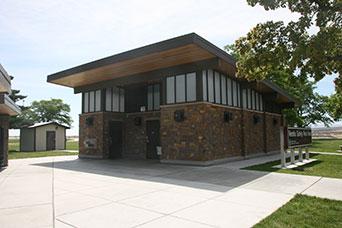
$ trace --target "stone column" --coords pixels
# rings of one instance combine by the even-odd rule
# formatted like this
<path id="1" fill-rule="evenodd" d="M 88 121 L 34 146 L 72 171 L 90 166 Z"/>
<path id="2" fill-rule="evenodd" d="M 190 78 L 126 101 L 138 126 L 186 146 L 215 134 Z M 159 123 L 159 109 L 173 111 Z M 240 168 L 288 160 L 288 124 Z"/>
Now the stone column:
<path id="1" fill-rule="evenodd" d="M 310 158 L 309 151 L 308 147 L 305 147 L 305 157 L 308 161 Z"/>
<path id="2" fill-rule="evenodd" d="M 290 149 L 291 153 L 290 151 L 291 155 L 290 153 L 291 159 L 291 164 L 294 164 L 295 163 L 295 159 L 294 148 L 292 148 Z"/>
<path id="3" fill-rule="evenodd" d="M 303 162 L 303 156 L 302 147 L 300 147 L 298 148 L 299 152 L 299 162 Z"/>

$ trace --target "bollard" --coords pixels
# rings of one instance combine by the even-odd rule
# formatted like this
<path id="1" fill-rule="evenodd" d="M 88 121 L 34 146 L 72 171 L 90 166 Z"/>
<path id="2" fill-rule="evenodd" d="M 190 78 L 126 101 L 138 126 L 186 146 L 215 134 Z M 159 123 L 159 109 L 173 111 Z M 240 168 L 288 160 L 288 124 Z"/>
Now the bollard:
<path id="1" fill-rule="evenodd" d="M 299 152 L 299 162 L 303 162 L 303 156 L 302 147 L 300 147 L 298 148 Z"/>
<path id="2" fill-rule="evenodd" d="M 309 151 L 308 147 L 305 147 L 305 157 L 308 161 L 310 158 Z"/>
<path id="3" fill-rule="evenodd" d="M 295 157 L 294 148 L 291 148 L 290 150 L 290 154 L 291 164 L 295 164 Z"/>

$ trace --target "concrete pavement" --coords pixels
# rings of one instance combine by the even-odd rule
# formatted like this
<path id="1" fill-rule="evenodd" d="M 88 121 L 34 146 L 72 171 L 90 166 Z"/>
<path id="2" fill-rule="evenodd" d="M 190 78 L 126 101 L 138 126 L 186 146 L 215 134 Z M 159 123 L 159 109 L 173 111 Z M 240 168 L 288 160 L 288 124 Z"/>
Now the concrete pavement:
<path id="1" fill-rule="evenodd" d="M 288 201 L 297 193 L 302 193 L 322 197 L 342 200 L 342 180 L 340 179 L 240 170 L 239 168 L 276 159 L 277 157 L 273 156 L 229 163 L 208 167 L 192 167 L 161 164 L 151 161 L 132 161 L 120 160 L 114 161 L 80 160 L 73 156 L 12 160 L 8 168 L 0 173 L 0 227 L 145 227 L 250 227 L 269 215 Z"/>

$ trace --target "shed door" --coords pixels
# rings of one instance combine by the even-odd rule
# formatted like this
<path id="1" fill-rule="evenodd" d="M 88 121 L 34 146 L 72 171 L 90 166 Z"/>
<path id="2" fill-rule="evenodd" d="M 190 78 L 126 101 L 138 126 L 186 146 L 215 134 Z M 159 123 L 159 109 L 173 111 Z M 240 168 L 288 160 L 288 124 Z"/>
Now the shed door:
<path id="1" fill-rule="evenodd" d="M 55 150 L 56 146 L 56 135 L 55 131 L 47 131 L 46 134 L 46 150 Z"/>

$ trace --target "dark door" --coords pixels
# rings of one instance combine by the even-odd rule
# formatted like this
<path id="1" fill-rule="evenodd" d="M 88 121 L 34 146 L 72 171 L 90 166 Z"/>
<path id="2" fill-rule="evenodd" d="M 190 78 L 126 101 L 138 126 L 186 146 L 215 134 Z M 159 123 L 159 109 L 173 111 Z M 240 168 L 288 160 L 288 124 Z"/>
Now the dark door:
<path id="1" fill-rule="evenodd" d="M 159 159 L 159 155 L 157 153 L 157 146 L 160 146 L 160 121 L 158 120 L 152 120 L 150 121 L 146 121 L 146 125 L 147 143 L 147 158 L 150 159 Z"/>
<path id="2" fill-rule="evenodd" d="M 55 150 L 56 146 L 56 135 L 55 131 L 47 131 L 46 134 L 46 150 Z"/>
<path id="3" fill-rule="evenodd" d="M 0 168 L 2 167 L 4 160 L 4 139 L 5 141 L 4 136 L 4 129 L 0 127 Z"/>
<path id="4" fill-rule="evenodd" d="M 110 145 L 109 146 L 110 152 L 109 157 L 112 159 L 121 158 L 122 156 L 122 122 L 117 121 L 113 121 L 111 123 L 110 121 L 109 131 L 109 135 L 110 139 L 109 141 Z"/>

